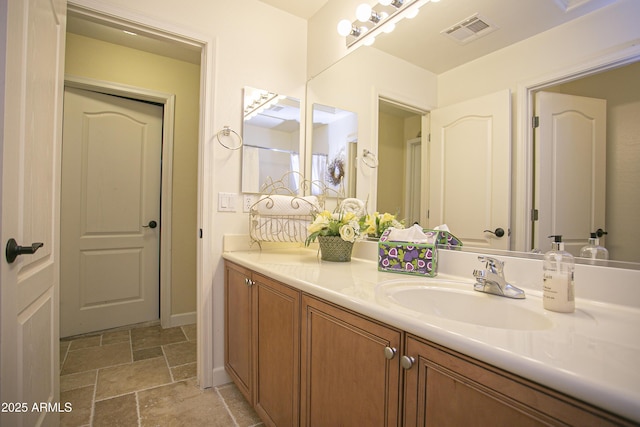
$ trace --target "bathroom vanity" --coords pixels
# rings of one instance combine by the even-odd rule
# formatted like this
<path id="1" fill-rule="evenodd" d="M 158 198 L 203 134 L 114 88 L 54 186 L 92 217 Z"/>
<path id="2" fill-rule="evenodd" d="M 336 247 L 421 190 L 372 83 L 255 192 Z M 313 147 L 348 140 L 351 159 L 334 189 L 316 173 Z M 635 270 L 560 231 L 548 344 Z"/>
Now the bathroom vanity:
<path id="1" fill-rule="evenodd" d="M 636 425 L 640 420 L 640 381 L 634 365 L 640 355 L 640 344 L 636 334 L 640 316 L 637 308 L 578 298 L 576 313 L 569 315 L 543 311 L 539 291 L 525 279 L 517 284 L 527 291 L 527 299 L 517 301 L 472 291 L 474 278 L 450 274 L 453 253 L 441 258 L 440 272 L 436 278 L 422 278 L 376 271 L 375 246 L 368 256 L 345 263 L 321 262 L 315 250 L 302 248 L 225 252 L 225 369 L 267 425 L 368 425 L 372 426 L 453 425 Z M 403 303 L 400 294 L 406 290 L 425 289 L 430 300 L 439 300 L 443 311 L 410 307 L 421 294 L 409 293 L 412 302 Z M 529 277 L 537 264 L 517 268 Z M 449 300 L 468 306 L 444 309 Z M 488 320 L 486 309 L 497 311 L 498 316 Z M 508 321 L 522 310 L 524 320 Z M 506 260 L 507 278 L 511 260 Z M 462 253 L 459 264 L 465 264 Z M 461 313 L 470 313 L 466 320 Z"/>

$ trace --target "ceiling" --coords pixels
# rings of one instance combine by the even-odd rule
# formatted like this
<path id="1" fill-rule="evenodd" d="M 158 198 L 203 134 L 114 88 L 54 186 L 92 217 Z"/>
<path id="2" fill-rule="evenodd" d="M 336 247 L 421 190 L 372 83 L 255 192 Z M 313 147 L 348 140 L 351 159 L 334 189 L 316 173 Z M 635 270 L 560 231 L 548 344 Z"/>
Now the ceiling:
<path id="1" fill-rule="evenodd" d="M 67 32 L 100 40 L 134 49 L 180 60 L 195 64 L 200 64 L 201 54 L 201 49 L 197 46 L 170 40 L 136 30 L 136 35 L 129 34 L 124 32 L 127 27 L 121 26 L 113 22 L 106 24 L 102 21 L 78 13 L 69 9 L 67 19 Z"/>
<path id="2" fill-rule="evenodd" d="M 307 20 L 311 17 L 330 0 L 259 0 L 262 2 Z"/>
<path id="3" fill-rule="evenodd" d="M 401 21 L 393 33 L 380 35 L 372 46 L 438 74 L 442 73 L 463 64 L 574 19 L 617 0 L 442 0 L 425 4 L 416 18 Z M 479 32 L 479 37 L 463 44 L 440 33 L 476 14 L 496 30 Z M 275 7 L 303 17 L 314 9 L 328 2 L 340 2 L 344 0 L 260 0 Z M 347 19 L 355 20 L 355 9 L 350 16 L 343 16 Z M 304 13 L 300 12 L 303 3 L 307 8 Z M 372 3 L 372 0 L 363 0 L 363 2 Z"/>
<path id="4" fill-rule="evenodd" d="M 374 47 L 435 73 L 439 74 L 463 64 L 574 19 L 617 0 L 442 0 L 438 2 L 427 3 L 415 19 L 400 21 L 393 33 L 380 35 L 375 42 Z M 104 25 L 70 10 L 66 29 L 72 33 L 83 35 L 193 63 L 200 64 L 200 47 L 165 40 L 149 34 L 141 34 L 136 37 L 126 34 L 114 24 Z M 440 33 L 447 29 L 476 14 L 496 30 L 477 33 L 480 37 L 466 43 L 461 43 Z M 309 19 L 329 2 L 340 2 L 344 0 L 259 0 L 264 3 L 305 19 Z M 352 15 L 343 18 L 355 19 L 355 10 Z"/>

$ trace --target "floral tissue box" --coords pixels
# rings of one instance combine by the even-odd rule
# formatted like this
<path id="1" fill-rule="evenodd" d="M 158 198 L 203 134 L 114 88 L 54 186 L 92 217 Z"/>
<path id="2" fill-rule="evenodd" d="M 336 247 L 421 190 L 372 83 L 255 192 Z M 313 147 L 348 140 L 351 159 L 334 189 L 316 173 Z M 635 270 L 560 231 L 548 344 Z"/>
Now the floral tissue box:
<path id="1" fill-rule="evenodd" d="M 440 247 L 445 247 L 448 249 L 460 249 L 463 245 L 461 241 L 454 235 L 447 231 L 437 230 L 424 230 L 427 234 L 432 232 L 437 233 L 437 237 L 436 242 Z"/>
<path id="2" fill-rule="evenodd" d="M 378 247 L 379 247 L 378 270 L 405 274 L 418 275 L 433 277 L 437 275 L 437 251 L 436 246 L 438 238 L 438 231 L 434 230 L 425 230 L 425 234 L 433 236 L 433 243 L 422 243 L 418 244 L 406 242 L 392 241 L 388 241 L 388 235 L 392 231 L 388 229 L 382 235 L 379 240 Z"/>

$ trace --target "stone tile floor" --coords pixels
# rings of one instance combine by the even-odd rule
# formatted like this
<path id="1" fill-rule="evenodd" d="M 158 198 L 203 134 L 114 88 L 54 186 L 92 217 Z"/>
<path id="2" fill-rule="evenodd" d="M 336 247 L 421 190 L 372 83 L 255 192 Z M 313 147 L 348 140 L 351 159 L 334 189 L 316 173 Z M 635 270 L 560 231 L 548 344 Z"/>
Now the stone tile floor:
<path id="1" fill-rule="evenodd" d="M 232 426 L 245 427 L 262 425 L 261 421 L 234 385 L 228 384 L 205 390 L 200 390 L 196 383 L 196 327 L 193 325 L 164 329 L 157 325 L 110 331 L 62 339 L 60 345 L 60 375 L 61 402 L 68 402 L 72 404 L 73 411 L 61 414 L 60 423 L 61 427 L 84 426 Z"/>

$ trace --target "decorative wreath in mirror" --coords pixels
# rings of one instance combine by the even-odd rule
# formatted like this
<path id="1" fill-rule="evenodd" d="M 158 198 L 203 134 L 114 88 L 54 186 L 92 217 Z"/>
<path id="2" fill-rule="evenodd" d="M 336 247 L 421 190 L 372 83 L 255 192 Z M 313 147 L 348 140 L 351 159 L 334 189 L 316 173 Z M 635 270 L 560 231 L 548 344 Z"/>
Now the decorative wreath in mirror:
<path id="1" fill-rule="evenodd" d="M 345 167 L 344 160 L 338 157 L 334 158 L 328 165 L 327 169 L 327 173 L 328 179 L 331 184 L 335 186 L 340 185 L 344 177 L 345 171 Z"/>

